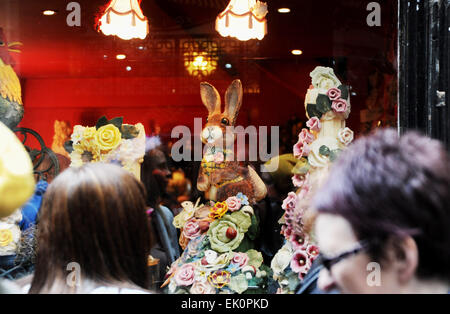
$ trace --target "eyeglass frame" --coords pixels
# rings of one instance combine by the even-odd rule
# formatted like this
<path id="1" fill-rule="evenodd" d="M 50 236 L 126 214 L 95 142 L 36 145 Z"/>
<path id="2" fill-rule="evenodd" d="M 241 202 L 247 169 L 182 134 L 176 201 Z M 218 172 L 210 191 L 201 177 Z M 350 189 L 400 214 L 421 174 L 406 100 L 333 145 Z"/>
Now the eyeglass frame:
<path id="1" fill-rule="evenodd" d="M 364 250 L 368 249 L 369 245 L 367 241 L 360 241 L 358 247 L 354 249 L 344 252 L 335 257 L 332 258 L 328 258 L 321 254 L 318 258 L 320 263 L 330 272 L 332 267 L 336 264 L 345 259 L 351 256 L 357 255 L 358 254 Z"/>

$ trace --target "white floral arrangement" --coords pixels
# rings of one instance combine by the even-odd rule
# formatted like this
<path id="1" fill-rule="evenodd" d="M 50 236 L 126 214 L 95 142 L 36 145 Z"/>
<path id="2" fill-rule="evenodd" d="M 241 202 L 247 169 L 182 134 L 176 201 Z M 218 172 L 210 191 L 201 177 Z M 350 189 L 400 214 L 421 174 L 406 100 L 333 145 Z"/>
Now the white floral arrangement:
<path id="1" fill-rule="evenodd" d="M 146 144 L 145 130 L 142 124 L 131 125 L 123 124 L 123 118 L 115 118 L 109 121 L 104 115 L 97 123 L 95 127 L 85 127 L 80 125 L 76 125 L 73 130 L 69 144 L 71 149 L 70 153 L 71 163 L 71 167 L 79 167 L 86 163 L 96 162 L 117 163 L 126 170 L 138 176 L 139 165 L 143 160 L 145 154 Z"/>
<path id="2" fill-rule="evenodd" d="M 19 225 L 18 225 L 22 219 L 22 215 L 20 210 L 16 210 L 12 215 L 0 219 L 0 256 L 7 256 L 16 255 L 21 237 L 21 231 Z"/>

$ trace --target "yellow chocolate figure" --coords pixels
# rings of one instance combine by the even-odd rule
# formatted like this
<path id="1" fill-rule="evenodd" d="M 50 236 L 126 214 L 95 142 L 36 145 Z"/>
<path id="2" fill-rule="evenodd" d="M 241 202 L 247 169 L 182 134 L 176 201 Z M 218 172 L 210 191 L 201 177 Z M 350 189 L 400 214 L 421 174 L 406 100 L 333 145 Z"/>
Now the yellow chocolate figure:
<path id="1" fill-rule="evenodd" d="M 34 191 L 35 183 L 33 176 L 33 168 L 32 163 L 27 152 L 20 141 L 10 129 L 0 122 L 0 217 L 5 217 L 11 214 L 25 203 L 32 195 Z"/>

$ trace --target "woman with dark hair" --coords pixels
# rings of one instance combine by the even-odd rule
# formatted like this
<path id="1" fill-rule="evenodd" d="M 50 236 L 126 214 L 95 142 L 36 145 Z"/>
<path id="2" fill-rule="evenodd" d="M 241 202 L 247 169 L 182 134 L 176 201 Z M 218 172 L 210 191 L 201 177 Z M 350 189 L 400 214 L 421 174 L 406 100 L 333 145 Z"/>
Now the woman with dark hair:
<path id="1" fill-rule="evenodd" d="M 141 180 L 147 192 L 146 203 L 152 228 L 155 234 L 155 240 L 151 249 L 151 255 L 159 260 L 158 269 L 159 269 L 158 278 L 153 282 L 159 286 L 164 282 L 164 277 L 168 268 L 180 255 L 177 230 L 173 225 L 174 216 L 171 210 L 161 204 L 162 194 L 161 190 L 166 186 L 162 186 L 154 174 L 155 170 L 154 161 L 149 154 L 145 154 L 141 169 Z"/>
<path id="2" fill-rule="evenodd" d="M 334 164 L 327 182 L 316 195 L 314 206 L 318 212 L 316 223 L 316 235 L 322 254 L 322 262 L 325 268 L 320 274 L 318 285 L 323 290 L 328 290 L 334 287 L 345 293 L 448 293 L 450 285 L 450 159 L 448 154 L 439 142 L 415 133 L 409 133 L 399 138 L 395 130 L 382 130 L 369 137 L 362 138 L 349 147 Z"/>
<path id="3" fill-rule="evenodd" d="M 148 222 L 146 217 L 145 190 L 142 184 L 129 173 L 116 165 L 100 164 L 86 164 L 79 168 L 70 168 L 59 175 L 50 185 L 44 197 L 37 234 L 37 255 L 34 276 L 29 293 L 142 293 L 148 286 L 147 262 L 150 251 L 151 240 Z"/>

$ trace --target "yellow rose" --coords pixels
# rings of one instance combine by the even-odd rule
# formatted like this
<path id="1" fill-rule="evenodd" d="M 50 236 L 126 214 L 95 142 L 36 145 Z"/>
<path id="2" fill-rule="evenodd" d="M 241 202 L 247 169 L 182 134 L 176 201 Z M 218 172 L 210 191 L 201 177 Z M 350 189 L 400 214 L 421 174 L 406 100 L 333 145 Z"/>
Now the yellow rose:
<path id="1" fill-rule="evenodd" d="M 115 149 L 120 143 L 121 141 L 121 135 L 120 131 L 117 127 L 112 124 L 108 124 L 99 128 L 97 131 L 96 136 L 98 144 L 101 150 L 108 151 Z"/>
<path id="2" fill-rule="evenodd" d="M 11 231 L 7 229 L 1 229 L 0 232 L 0 247 L 5 247 L 9 245 L 13 240 L 13 235 Z"/>

